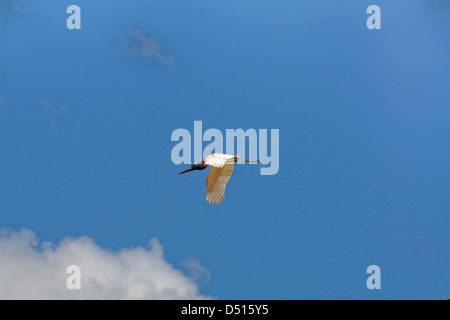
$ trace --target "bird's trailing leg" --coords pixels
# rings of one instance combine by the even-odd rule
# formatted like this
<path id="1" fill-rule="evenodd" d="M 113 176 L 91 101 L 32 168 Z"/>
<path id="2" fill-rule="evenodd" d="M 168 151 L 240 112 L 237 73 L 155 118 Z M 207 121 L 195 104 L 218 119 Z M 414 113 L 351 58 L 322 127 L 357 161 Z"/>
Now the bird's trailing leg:
<path id="1" fill-rule="evenodd" d="M 240 159 L 236 161 L 252 162 L 260 162 L 260 160 L 252 160 Z"/>
<path id="2" fill-rule="evenodd" d="M 232 160 L 230 160 L 230 163 L 235 162 L 260 162 L 260 160 L 252 160 L 242 159 L 237 155 L 236 154 Z"/>

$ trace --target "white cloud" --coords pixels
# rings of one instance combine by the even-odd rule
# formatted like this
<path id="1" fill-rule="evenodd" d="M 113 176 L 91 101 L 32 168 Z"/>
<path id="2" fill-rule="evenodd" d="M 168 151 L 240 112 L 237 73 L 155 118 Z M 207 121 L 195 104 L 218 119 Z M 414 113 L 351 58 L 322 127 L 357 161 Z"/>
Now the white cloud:
<path id="1" fill-rule="evenodd" d="M 20 7 L 18 3 L 14 0 L 0 0 L 0 16 L 8 12 L 18 12 L 20 11 Z"/>
<path id="2" fill-rule="evenodd" d="M 155 60 L 162 64 L 169 65 L 169 66 L 174 65 L 174 60 L 172 55 L 167 54 L 158 41 L 154 38 L 145 34 L 141 29 L 137 29 L 128 32 L 127 35 L 121 38 L 121 49 L 127 54 L 133 57 L 138 57 L 142 58 L 146 60 Z"/>
<path id="3" fill-rule="evenodd" d="M 17 11 L 19 11 L 20 8 L 18 4 L 15 0 L 0 0 L 0 13 L 10 10 Z"/>
<path id="4" fill-rule="evenodd" d="M 427 0 L 426 4 L 427 4 L 426 8 L 434 10 L 434 9 L 439 10 L 444 10 L 444 12 L 448 12 L 446 10 L 450 8 L 450 0 Z"/>
<path id="5" fill-rule="evenodd" d="M 44 98 L 38 98 L 36 102 L 41 106 L 41 114 L 49 121 L 51 129 L 54 134 L 58 134 L 59 128 L 58 124 L 61 119 L 66 118 L 70 119 L 71 115 L 69 111 L 65 107 L 59 108 L 55 107 L 48 99 Z"/>
<path id="6" fill-rule="evenodd" d="M 90 237 L 72 238 L 65 238 L 57 244 L 46 242 L 40 242 L 32 231 L 28 230 L 15 231 L 5 230 L 0 230 L 0 299 L 208 299 L 209 297 L 200 294 L 195 280 L 187 276 L 167 262 L 164 257 L 162 247 L 156 238 L 150 239 L 149 248 L 138 247 L 134 248 L 126 248 L 119 251 L 112 251 L 101 248 Z M 81 289 L 69 290 L 66 285 L 67 279 L 72 275 L 66 273 L 68 265 L 79 265 L 81 272 Z M 203 271 L 204 267 L 200 264 L 194 267 Z"/>
<path id="7" fill-rule="evenodd" d="M 186 258 L 185 258 L 182 264 L 187 270 L 189 277 L 193 279 L 197 282 L 203 283 L 208 281 L 210 279 L 211 275 L 209 271 L 202 264 L 196 257 L 191 256 Z"/>

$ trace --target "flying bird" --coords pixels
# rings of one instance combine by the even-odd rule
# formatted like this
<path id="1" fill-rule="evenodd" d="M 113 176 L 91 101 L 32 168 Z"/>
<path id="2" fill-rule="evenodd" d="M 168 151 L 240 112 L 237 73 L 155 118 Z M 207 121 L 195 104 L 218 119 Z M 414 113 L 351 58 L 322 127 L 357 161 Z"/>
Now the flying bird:
<path id="1" fill-rule="evenodd" d="M 234 167 L 234 162 L 242 161 L 247 162 L 259 162 L 259 160 L 248 160 L 242 159 L 237 155 L 232 155 L 216 153 L 208 156 L 201 163 L 192 165 L 178 174 L 183 174 L 195 170 L 203 170 L 210 166 L 211 168 L 206 180 L 206 201 L 213 204 L 218 204 L 222 203 L 224 198 L 226 185 L 230 178 Z"/>

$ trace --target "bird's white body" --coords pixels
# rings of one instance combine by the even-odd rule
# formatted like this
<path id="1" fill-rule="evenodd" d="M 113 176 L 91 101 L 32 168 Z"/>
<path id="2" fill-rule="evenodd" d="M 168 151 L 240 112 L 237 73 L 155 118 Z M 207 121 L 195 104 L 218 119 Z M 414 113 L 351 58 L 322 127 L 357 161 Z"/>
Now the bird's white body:
<path id="1" fill-rule="evenodd" d="M 208 165 L 214 167 L 222 168 L 224 166 L 228 163 L 233 163 L 235 159 L 238 160 L 240 159 L 239 156 L 224 154 L 216 153 L 210 155 L 206 157 L 204 162 Z"/>

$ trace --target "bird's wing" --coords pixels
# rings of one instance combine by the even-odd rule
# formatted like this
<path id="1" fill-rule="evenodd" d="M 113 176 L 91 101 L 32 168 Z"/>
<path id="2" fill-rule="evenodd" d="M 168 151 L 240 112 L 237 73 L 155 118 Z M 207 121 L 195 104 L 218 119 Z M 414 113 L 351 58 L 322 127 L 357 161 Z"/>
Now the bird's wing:
<path id="1" fill-rule="evenodd" d="M 206 180 L 206 188 L 207 186 L 206 195 L 206 201 L 207 201 L 213 204 L 218 204 L 222 203 L 225 195 L 225 191 L 226 185 L 230 178 L 234 167 L 234 163 L 228 163 L 220 168 L 212 166 Z"/>
<path id="2" fill-rule="evenodd" d="M 221 167 L 225 166 L 225 164 L 231 160 L 232 161 L 233 161 L 235 156 L 233 155 L 222 154 L 218 153 L 215 153 L 210 155 L 205 158 L 205 164 L 215 167 L 221 168 Z"/>

